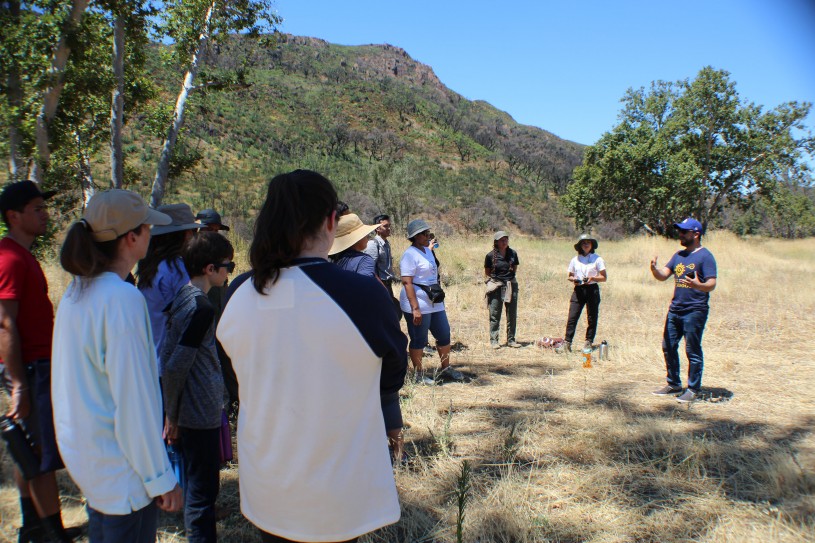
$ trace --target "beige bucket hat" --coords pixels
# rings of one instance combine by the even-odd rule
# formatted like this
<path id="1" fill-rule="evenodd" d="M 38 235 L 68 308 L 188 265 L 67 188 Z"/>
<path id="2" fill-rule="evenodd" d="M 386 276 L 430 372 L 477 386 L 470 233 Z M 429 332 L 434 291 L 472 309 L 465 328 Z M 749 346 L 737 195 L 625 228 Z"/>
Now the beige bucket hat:
<path id="1" fill-rule="evenodd" d="M 365 225 L 356 214 L 348 214 L 340 217 L 333 244 L 328 255 L 333 255 L 341 252 L 349 248 L 375 230 L 380 225 Z"/>

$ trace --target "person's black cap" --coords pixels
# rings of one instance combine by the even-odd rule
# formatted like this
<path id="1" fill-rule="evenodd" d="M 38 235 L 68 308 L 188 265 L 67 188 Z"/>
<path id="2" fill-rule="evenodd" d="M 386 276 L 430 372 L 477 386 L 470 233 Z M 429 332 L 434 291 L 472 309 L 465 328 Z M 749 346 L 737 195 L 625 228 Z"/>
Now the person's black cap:
<path id="1" fill-rule="evenodd" d="M 195 219 L 202 224 L 207 226 L 216 225 L 218 226 L 218 230 L 228 231 L 231 229 L 222 223 L 221 215 L 213 209 L 205 209 L 198 212 Z"/>
<path id="2" fill-rule="evenodd" d="M 55 195 L 57 191 L 49 191 L 41 192 L 37 184 L 32 181 L 21 181 L 7 184 L 0 195 L 0 212 L 5 212 L 11 210 L 19 210 L 35 198 L 40 197 L 46 200 Z"/>

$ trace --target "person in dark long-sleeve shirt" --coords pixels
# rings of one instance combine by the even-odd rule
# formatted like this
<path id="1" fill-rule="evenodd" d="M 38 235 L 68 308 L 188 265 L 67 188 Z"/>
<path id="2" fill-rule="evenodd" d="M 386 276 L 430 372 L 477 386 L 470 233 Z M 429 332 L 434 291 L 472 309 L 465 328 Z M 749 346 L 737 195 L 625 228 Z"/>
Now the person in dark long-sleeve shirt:
<path id="1" fill-rule="evenodd" d="M 234 269 L 232 245 L 224 237 L 212 232 L 202 232 L 186 243 L 183 254 L 184 264 L 191 279 L 189 284 L 183 286 L 167 310 L 168 322 L 162 353 L 165 371 L 162 381 L 166 419 L 166 433 L 169 441 L 179 446 L 184 456 L 186 477 L 184 518 L 188 541 L 208 543 L 217 541 L 214 508 L 219 489 L 220 450 L 219 445 L 222 410 L 227 400 L 223 377 L 215 345 L 215 310 L 206 296 L 211 287 L 224 284 L 228 273 Z"/>

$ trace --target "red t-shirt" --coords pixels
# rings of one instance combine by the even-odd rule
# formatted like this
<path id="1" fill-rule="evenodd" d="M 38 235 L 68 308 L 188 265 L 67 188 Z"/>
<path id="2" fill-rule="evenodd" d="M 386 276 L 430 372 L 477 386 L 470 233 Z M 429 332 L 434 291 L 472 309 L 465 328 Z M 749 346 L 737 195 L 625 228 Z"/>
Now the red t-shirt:
<path id="1" fill-rule="evenodd" d="M 4 238 L 0 241 L 0 300 L 16 300 L 18 304 L 18 313 L 16 323 L 21 342 L 22 359 L 24 363 L 30 363 L 36 360 L 51 357 L 52 336 L 54 317 L 53 307 L 49 298 L 47 281 L 38 262 L 30 252 L 12 239 Z"/>

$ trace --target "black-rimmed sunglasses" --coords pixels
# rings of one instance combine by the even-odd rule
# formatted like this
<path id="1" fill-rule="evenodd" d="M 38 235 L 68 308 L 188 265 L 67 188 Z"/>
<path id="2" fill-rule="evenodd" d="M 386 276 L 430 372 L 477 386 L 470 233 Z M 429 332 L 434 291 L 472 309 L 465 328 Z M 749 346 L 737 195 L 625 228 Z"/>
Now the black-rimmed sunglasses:
<path id="1" fill-rule="evenodd" d="M 216 269 L 219 268 L 226 268 L 228 273 L 230 273 L 234 272 L 236 265 L 234 262 L 229 262 L 227 263 L 213 263 L 213 265 Z"/>

